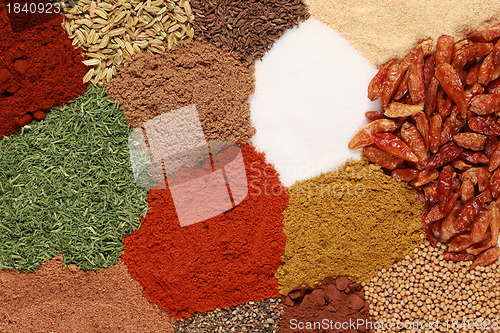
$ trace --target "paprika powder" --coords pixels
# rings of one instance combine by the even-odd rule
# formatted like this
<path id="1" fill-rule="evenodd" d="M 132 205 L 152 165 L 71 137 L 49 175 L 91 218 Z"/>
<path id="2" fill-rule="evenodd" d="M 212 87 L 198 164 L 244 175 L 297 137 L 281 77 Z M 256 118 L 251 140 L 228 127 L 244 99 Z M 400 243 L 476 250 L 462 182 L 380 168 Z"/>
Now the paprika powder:
<path id="1" fill-rule="evenodd" d="M 44 119 L 46 113 L 51 107 L 62 105 L 75 98 L 86 90 L 86 85 L 81 82 L 87 67 L 81 62 L 85 59 L 73 48 L 70 41 L 61 26 L 63 15 L 57 15 L 49 21 L 42 23 L 34 27 L 30 26 L 29 20 L 16 20 L 18 34 L 17 32 L 0 33 L 0 139 L 17 131 L 23 126 L 28 124 L 32 118 L 39 120 Z M 0 25 L 6 20 L 0 9 Z M 5 3 L 1 0 L 0 7 L 5 9 Z"/>
<path id="2" fill-rule="evenodd" d="M 242 148 L 248 182 L 248 195 L 239 205 L 224 213 L 204 221 L 184 227 L 180 226 L 170 191 L 166 190 L 151 190 L 148 201 L 150 209 L 143 220 L 141 228 L 125 238 L 125 248 L 122 257 L 133 278 L 137 279 L 144 288 L 144 295 L 151 301 L 160 305 L 176 317 L 180 318 L 192 315 L 197 311 L 205 313 L 210 310 L 237 305 L 251 300 L 258 301 L 270 297 L 278 296 L 278 280 L 273 276 L 280 263 L 284 252 L 285 238 L 282 229 L 283 212 L 287 205 L 289 196 L 286 189 L 280 182 L 275 168 L 265 162 L 265 155 L 247 145 Z"/>

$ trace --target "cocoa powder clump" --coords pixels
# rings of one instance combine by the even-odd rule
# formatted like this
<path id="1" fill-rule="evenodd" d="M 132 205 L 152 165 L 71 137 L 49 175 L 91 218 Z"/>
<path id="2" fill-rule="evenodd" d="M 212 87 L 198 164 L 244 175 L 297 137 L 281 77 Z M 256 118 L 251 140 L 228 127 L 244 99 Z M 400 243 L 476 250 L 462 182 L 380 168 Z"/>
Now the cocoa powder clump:
<path id="1" fill-rule="evenodd" d="M 280 332 L 284 333 L 301 331 L 314 332 L 368 332 L 367 327 L 361 322 L 369 321 L 369 307 L 365 300 L 365 296 L 363 291 L 361 285 L 344 277 L 340 277 L 337 279 L 325 278 L 322 283 L 317 289 L 301 286 L 297 287 L 286 296 L 283 297 L 282 302 L 284 310 L 280 323 Z M 351 324 L 348 330 L 344 329 L 340 331 L 338 325 L 346 322 L 354 323 L 354 329 Z M 342 286 L 343 290 L 339 290 L 337 286 Z"/>
<path id="2" fill-rule="evenodd" d="M 106 87 L 110 97 L 119 101 L 124 107 L 123 112 L 128 123 L 133 127 L 139 126 L 148 120 L 167 112 L 195 103 L 205 136 L 207 141 L 246 142 L 255 134 L 255 129 L 251 126 L 249 104 L 247 100 L 254 91 L 254 67 L 237 60 L 230 51 L 220 49 L 207 41 L 180 41 L 178 46 L 170 52 L 152 57 L 145 54 L 136 55 L 127 67 L 120 69 L 116 76 Z"/>

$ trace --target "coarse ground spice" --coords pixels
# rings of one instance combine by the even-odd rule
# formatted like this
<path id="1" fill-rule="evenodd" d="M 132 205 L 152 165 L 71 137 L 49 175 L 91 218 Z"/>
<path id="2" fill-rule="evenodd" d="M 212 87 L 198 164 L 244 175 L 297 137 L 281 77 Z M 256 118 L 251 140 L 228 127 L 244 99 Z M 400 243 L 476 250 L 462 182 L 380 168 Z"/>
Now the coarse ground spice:
<path id="1" fill-rule="evenodd" d="M 63 105 L 85 91 L 86 86 L 81 82 L 86 69 L 82 62 L 84 58 L 73 48 L 65 33 L 60 26 L 62 19 L 61 15 L 58 15 L 50 21 L 29 29 L 29 23 L 18 33 L 0 34 L 0 138 L 18 131 L 20 127 L 29 123 L 32 118 L 39 119 L 44 119 L 47 111 L 54 106 Z"/>
<path id="2" fill-rule="evenodd" d="M 139 281 L 144 288 L 144 295 L 151 301 L 160 305 L 177 318 L 189 316 L 198 311 L 204 313 L 210 310 L 238 305 L 248 301 L 256 301 L 278 296 L 278 283 L 274 274 L 280 264 L 285 244 L 285 236 L 282 232 L 283 211 L 288 203 L 288 195 L 273 167 L 265 162 L 265 156 L 250 146 L 243 146 L 242 151 L 248 178 L 249 193 L 241 203 L 231 210 L 210 219 L 185 227 L 180 226 L 169 190 L 150 190 L 149 203 L 150 209 L 143 220 L 141 228 L 125 238 L 125 251 L 122 257 L 132 276 Z"/>
<path id="3" fill-rule="evenodd" d="M 135 56 L 127 67 L 123 67 L 112 81 L 106 87 L 111 98 L 119 100 L 124 107 L 123 111 L 126 119 L 132 127 L 139 126 L 146 121 L 169 111 L 192 104 L 196 105 L 207 141 L 246 142 L 254 135 L 255 129 L 251 126 L 249 104 L 247 100 L 254 91 L 254 68 L 243 64 L 227 51 L 220 49 L 206 41 L 186 41 L 179 42 L 178 46 L 167 53 L 153 57 L 143 54 Z"/>
<path id="4" fill-rule="evenodd" d="M 0 35 L 7 34 L 12 32 L 12 28 L 10 24 L 7 9 L 5 5 L 4 0 L 0 0 Z"/>
<path id="5" fill-rule="evenodd" d="M 500 265 L 495 263 L 487 267 L 480 266 L 471 270 L 472 261 L 462 262 L 447 262 L 442 258 L 447 246 L 441 244 L 434 248 L 428 242 L 415 249 L 412 256 L 407 256 L 387 270 L 383 270 L 374 278 L 363 286 L 370 309 L 370 313 L 376 321 L 391 323 L 395 326 L 398 322 L 403 323 L 420 323 L 425 324 L 426 331 L 439 332 L 500 332 Z M 388 330 L 375 330 L 380 333 Z M 431 322 L 435 325 L 428 328 Z M 438 327 L 434 324 L 439 321 Z"/>
<path id="6" fill-rule="evenodd" d="M 66 267 L 62 266 L 63 257 L 59 256 L 46 262 L 34 273 L 22 273 L 10 270 L 0 270 L 0 331 L 5 332 L 142 332 L 173 332 L 173 324 L 167 312 L 142 297 L 140 284 L 131 278 L 125 265 L 121 261 L 111 267 L 94 272 L 85 272 L 72 265 Z"/>
<path id="7" fill-rule="evenodd" d="M 379 66 L 394 58 L 401 58 L 407 53 L 420 41 L 429 37 L 435 39 L 444 34 L 454 36 L 456 40 L 463 39 L 471 32 L 483 26 L 498 23 L 500 19 L 500 11 L 497 0 L 472 0 L 468 1 L 452 0 L 430 1 L 411 0 L 405 1 L 391 0 L 373 1 L 363 0 L 359 1 L 345 0 L 304 0 L 312 16 L 321 20 L 336 29 L 373 63 Z"/>
<path id="8" fill-rule="evenodd" d="M 371 164 L 364 159 L 359 161 L 349 161 L 336 171 L 322 174 L 314 178 L 294 184 L 290 189 L 290 200 L 288 208 L 284 213 L 284 229 L 287 239 L 283 264 L 276 273 L 281 294 L 287 294 L 297 285 L 316 287 L 324 278 L 344 276 L 361 281 L 367 281 L 376 275 L 378 270 L 389 267 L 409 253 L 422 242 L 420 235 L 420 214 L 423 204 L 416 198 L 413 190 L 409 185 L 399 182 L 384 174 L 380 167 Z"/>
<path id="9" fill-rule="evenodd" d="M 255 302 L 251 301 L 245 303 L 237 306 L 209 311 L 205 314 L 198 313 L 175 324 L 175 333 L 203 333 L 208 332 L 215 333 L 238 332 L 248 332 L 271 333 L 280 332 L 279 320 L 283 312 L 280 299 L 278 298 L 269 298 L 264 300 Z"/>
<path id="10" fill-rule="evenodd" d="M 286 30 L 295 26 L 300 22 L 309 18 L 309 14 L 302 0 L 252 0 L 248 1 L 234 0 L 225 1 L 213 0 L 206 1 L 202 0 L 193 0 L 191 2 L 196 19 L 193 25 L 197 34 L 202 36 L 218 45 L 223 45 L 236 52 L 243 59 L 251 63 L 262 57 L 275 41 L 279 39 Z"/>
<path id="11" fill-rule="evenodd" d="M 284 312 L 281 318 L 280 325 L 280 333 L 298 332 L 332 332 L 336 333 L 345 332 L 353 333 L 358 332 L 368 332 L 366 322 L 370 320 L 368 312 L 368 305 L 365 301 L 364 293 L 360 284 L 352 281 L 345 277 L 340 277 L 336 279 L 325 278 L 318 288 L 298 287 L 291 291 L 287 296 L 283 297 L 283 303 Z M 349 324 L 343 326 L 343 323 L 356 323 L 355 328 Z"/>
<path id="12" fill-rule="evenodd" d="M 39 25 L 49 22 L 55 18 L 59 18 L 62 11 L 61 7 L 57 7 L 53 5 L 48 5 L 49 1 L 43 0 L 0 0 L 5 3 L 5 7 L 7 11 L 7 15 L 13 32 L 18 33 L 22 32 L 22 31 L 31 29 Z M 43 4 L 43 13 L 38 12 L 38 4 Z M 35 7 L 31 4 L 37 5 L 35 12 L 32 12 Z M 30 4 L 32 8 L 30 13 Z M 19 11 L 15 9 L 19 7 Z M 10 11 L 8 10 L 10 4 Z"/>
<path id="13" fill-rule="evenodd" d="M 64 254 L 65 264 L 75 264 L 85 269 L 97 269 L 113 265 L 119 260 L 123 247 L 123 236 L 140 226 L 140 218 L 147 209 L 147 191 L 135 185 L 131 168 L 128 147 L 129 127 L 126 123 L 118 104 L 110 101 L 103 88 L 91 85 L 85 94 L 61 107 L 53 108 L 44 122 L 37 122 L 23 128 L 20 132 L 3 138 L 0 142 L 0 231 L 0 269 L 34 270 L 47 260 L 58 254 Z"/>

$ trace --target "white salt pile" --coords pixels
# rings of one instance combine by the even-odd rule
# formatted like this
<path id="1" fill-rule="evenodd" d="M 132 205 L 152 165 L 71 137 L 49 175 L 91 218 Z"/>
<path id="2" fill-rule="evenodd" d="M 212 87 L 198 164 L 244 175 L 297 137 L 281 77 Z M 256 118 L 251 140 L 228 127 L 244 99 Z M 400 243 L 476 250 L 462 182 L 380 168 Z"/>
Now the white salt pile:
<path id="1" fill-rule="evenodd" d="M 250 98 L 252 122 L 257 131 L 252 141 L 257 147 L 265 152 L 269 161 L 274 164 L 281 175 L 282 182 L 288 187 L 298 180 L 303 180 L 337 168 L 350 158 L 359 158 L 360 153 L 350 151 L 347 147 L 349 141 L 358 130 L 367 123 L 364 117 L 365 111 L 380 109 L 380 102 L 370 102 L 367 97 L 367 86 L 377 70 L 342 37 L 336 31 L 324 24 L 313 19 L 309 19 L 297 28 L 287 31 L 264 57 L 256 63 L 256 93 Z"/>

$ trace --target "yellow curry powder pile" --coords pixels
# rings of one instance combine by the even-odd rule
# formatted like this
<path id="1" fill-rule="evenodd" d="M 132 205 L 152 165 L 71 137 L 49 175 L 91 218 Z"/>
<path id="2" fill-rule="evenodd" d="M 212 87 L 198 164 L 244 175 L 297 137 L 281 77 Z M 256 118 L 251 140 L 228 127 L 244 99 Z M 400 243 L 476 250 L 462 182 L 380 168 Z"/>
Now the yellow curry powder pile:
<path id="1" fill-rule="evenodd" d="M 295 183 L 291 188 L 289 205 L 284 214 L 284 229 L 287 239 L 282 265 L 276 273 L 279 284 L 280 293 L 287 294 L 295 287 L 300 285 L 316 287 L 324 278 L 344 276 L 360 281 L 366 282 L 375 276 L 379 270 L 390 267 L 410 253 L 423 242 L 420 230 L 420 213 L 423 209 L 423 205 L 415 196 L 413 189 L 407 184 L 399 182 L 384 174 L 380 168 L 364 159 L 359 161 L 349 161 L 336 171 L 322 174 L 312 179 Z"/>

